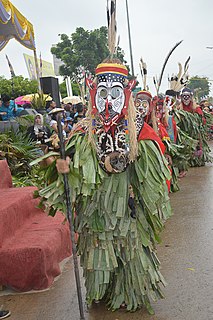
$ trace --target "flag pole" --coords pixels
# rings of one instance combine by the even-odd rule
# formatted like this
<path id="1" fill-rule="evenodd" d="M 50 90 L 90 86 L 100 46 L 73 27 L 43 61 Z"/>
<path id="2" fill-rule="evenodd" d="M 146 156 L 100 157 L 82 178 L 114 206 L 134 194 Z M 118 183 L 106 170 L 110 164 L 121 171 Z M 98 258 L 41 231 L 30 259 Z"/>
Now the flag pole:
<path id="1" fill-rule="evenodd" d="M 41 89 L 40 78 L 39 73 L 39 69 L 37 57 L 36 48 L 34 48 L 33 51 L 34 55 L 34 59 L 36 70 L 36 74 L 38 85 L 38 90 L 40 94 L 42 90 Z"/>

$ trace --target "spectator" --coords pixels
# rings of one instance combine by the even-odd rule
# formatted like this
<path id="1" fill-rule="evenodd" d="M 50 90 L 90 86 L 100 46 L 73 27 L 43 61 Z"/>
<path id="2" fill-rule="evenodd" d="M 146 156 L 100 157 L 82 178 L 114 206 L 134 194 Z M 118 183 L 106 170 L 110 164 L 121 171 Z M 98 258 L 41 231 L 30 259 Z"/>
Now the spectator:
<path id="1" fill-rule="evenodd" d="M 53 100 L 49 101 L 47 101 L 46 104 L 46 109 L 47 113 L 51 112 L 55 107 L 56 109 L 56 102 Z"/>
<path id="2" fill-rule="evenodd" d="M 28 136 L 32 139 L 31 140 L 35 141 L 42 144 L 47 144 L 48 146 L 48 142 L 47 140 L 51 135 L 50 129 L 47 127 L 43 125 L 43 117 L 41 114 L 37 114 L 34 119 L 34 125 L 29 127 L 27 131 Z"/>
<path id="3" fill-rule="evenodd" d="M 75 114 L 73 110 L 73 106 L 72 103 L 67 103 L 64 107 L 66 113 L 66 117 L 70 117 L 74 118 L 74 114 Z"/>
<path id="4" fill-rule="evenodd" d="M 52 101 L 47 101 L 46 104 L 46 113 L 47 111 L 45 122 L 46 120 L 46 123 L 50 124 L 51 120 L 51 116 L 49 115 L 49 111 L 50 113 L 55 107 L 56 109 L 56 104 L 54 100 L 50 100 Z"/>
<path id="5" fill-rule="evenodd" d="M 70 103 L 67 104 L 71 105 L 70 112 L 70 116 L 73 120 L 74 118 L 74 116 L 76 112 L 76 106 Z"/>
<path id="6" fill-rule="evenodd" d="M 85 118 L 84 109 L 83 105 L 82 103 L 78 103 L 77 105 L 76 103 L 76 113 L 74 117 L 74 123 L 76 123 L 80 121 L 81 119 Z"/>
<path id="7" fill-rule="evenodd" d="M 72 128 L 72 123 L 73 119 L 71 117 L 67 117 L 64 121 L 64 130 L 66 133 L 66 137 L 68 137 L 68 134 L 71 132 Z"/>
<path id="8" fill-rule="evenodd" d="M 2 105 L 0 107 L 0 114 L 3 121 L 6 121 L 11 119 L 19 115 L 19 114 L 23 109 L 24 108 L 18 107 L 15 103 L 13 99 L 12 101 L 8 95 L 4 95 L 2 98 Z"/>
<path id="9" fill-rule="evenodd" d="M 54 132 L 58 134 L 57 122 L 57 118 L 56 117 L 59 111 L 60 112 L 63 114 L 64 117 L 64 109 L 62 108 L 54 108 L 48 115 L 52 116 L 51 117 L 50 126 Z M 63 135 L 66 139 L 66 132 L 64 130 L 64 124 L 65 123 L 61 122 L 63 130 Z"/>

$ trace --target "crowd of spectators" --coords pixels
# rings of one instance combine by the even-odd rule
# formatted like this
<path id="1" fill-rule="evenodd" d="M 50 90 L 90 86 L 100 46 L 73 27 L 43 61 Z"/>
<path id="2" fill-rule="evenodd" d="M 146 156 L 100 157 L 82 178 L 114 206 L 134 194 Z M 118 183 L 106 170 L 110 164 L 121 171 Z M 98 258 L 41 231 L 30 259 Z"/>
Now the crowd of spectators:
<path id="1" fill-rule="evenodd" d="M 33 124 L 26 129 L 26 134 L 29 138 L 37 143 L 37 144 L 42 145 L 50 146 L 50 137 L 55 134 L 58 134 L 56 116 L 58 109 L 54 100 L 46 101 L 46 105 L 41 114 L 37 112 L 34 116 Z M 66 104 L 60 104 L 62 119 L 62 126 L 64 138 L 66 139 L 71 131 L 74 125 L 78 122 L 85 117 L 86 107 L 81 103 L 74 105 L 71 102 Z M 0 98 L 0 121 L 7 121 L 16 120 L 16 117 L 18 117 L 24 109 L 32 109 L 32 104 L 28 103 L 22 106 L 16 105 L 14 100 L 12 100 L 9 96 L 5 95 Z"/>
<path id="2" fill-rule="evenodd" d="M 39 144 L 45 145 L 49 146 L 50 142 L 49 141 L 51 134 L 58 134 L 56 116 L 58 109 L 54 100 L 46 101 L 46 105 L 42 113 L 42 115 L 39 113 L 34 116 L 34 123 L 27 129 L 26 127 L 27 135 L 28 137 Z M 86 110 L 85 106 L 81 103 L 73 105 L 71 102 L 66 104 L 62 104 L 60 105 L 62 117 L 62 125 L 64 138 L 66 139 L 71 131 L 74 125 L 84 118 Z M 30 103 L 20 106 L 16 105 L 14 100 L 10 99 L 9 95 L 3 95 L 0 99 L 0 121 L 15 120 L 21 113 L 24 109 L 28 109 L 32 108 Z M 203 100 L 200 102 L 200 106 L 203 111 L 213 114 L 213 107 L 207 100 Z M 212 135 L 213 128 L 211 126 L 211 134 Z"/>

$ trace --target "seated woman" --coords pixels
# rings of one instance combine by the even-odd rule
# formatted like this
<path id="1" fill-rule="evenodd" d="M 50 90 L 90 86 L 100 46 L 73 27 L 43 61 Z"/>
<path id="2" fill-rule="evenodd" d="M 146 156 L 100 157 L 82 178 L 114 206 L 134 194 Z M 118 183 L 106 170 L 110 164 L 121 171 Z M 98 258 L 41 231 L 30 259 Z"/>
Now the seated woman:
<path id="1" fill-rule="evenodd" d="M 34 119 L 34 124 L 28 128 L 27 133 L 31 140 L 35 141 L 40 144 L 47 145 L 48 145 L 48 139 L 50 138 L 51 134 L 51 133 L 50 129 L 46 126 L 43 125 L 43 117 L 41 114 L 37 114 Z"/>

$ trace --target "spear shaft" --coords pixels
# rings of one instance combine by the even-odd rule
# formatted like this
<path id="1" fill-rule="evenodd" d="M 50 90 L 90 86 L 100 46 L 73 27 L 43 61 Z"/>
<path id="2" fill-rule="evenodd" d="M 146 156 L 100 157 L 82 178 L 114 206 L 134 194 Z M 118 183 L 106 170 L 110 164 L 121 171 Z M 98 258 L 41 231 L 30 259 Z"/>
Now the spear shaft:
<path id="1" fill-rule="evenodd" d="M 75 240 L 75 234 L 72 216 L 72 208 L 70 198 L 70 190 L 68 180 L 68 175 L 69 174 L 65 173 L 63 174 L 64 186 L 65 196 L 66 200 L 67 216 L 69 224 L 71 237 L 72 248 L 74 267 L 75 276 L 78 299 L 78 302 L 80 314 L 80 320 L 85 320 L 84 313 L 81 288 L 80 278 L 79 271 L 77 254 L 77 250 Z M 65 160 L 66 159 L 64 142 L 63 131 L 61 121 L 62 118 L 60 112 L 57 115 L 57 122 L 58 134 L 60 142 L 60 151 L 61 159 Z"/>

